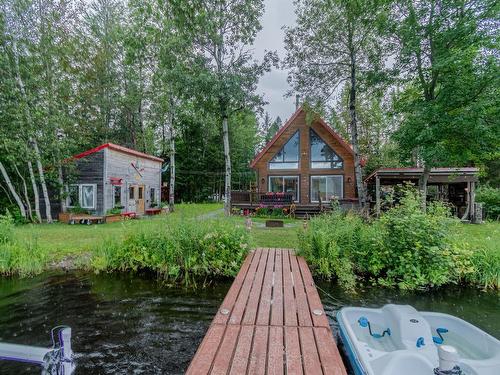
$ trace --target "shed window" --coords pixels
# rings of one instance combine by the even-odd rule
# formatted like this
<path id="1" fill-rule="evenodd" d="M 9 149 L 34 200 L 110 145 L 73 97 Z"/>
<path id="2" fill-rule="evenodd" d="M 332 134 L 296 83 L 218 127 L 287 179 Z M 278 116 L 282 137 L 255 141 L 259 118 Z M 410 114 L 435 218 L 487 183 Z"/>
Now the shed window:
<path id="1" fill-rule="evenodd" d="M 281 150 L 280 149 L 269 163 L 269 169 L 298 169 L 299 163 L 299 131 L 296 131 L 294 135 L 288 140 Z"/>
<path id="2" fill-rule="evenodd" d="M 113 206 L 116 207 L 120 207 L 122 206 L 121 199 L 122 193 L 121 186 L 117 185 L 114 185 L 112 186 L 113 190 Z"/>
<path id="3" fill-rule="evenodd" d="M 96 209 L 97 184 L 81 184 L 79 185 L 70 185 L 68 188 L 67 207 L 74 207 L 79 206 L 86 209 Z"/>
<path id="4" fill-rule="evenodd" d="M 328 176 L 311 176 L 311 202 L 319 202 L 320 198 L 324 202 L 331 200 L 333 198 L 343 198 L 343 175 L 332 175 Z"/>
<path id="5" fill-rule="evenodd" d="M 87 184 L 85 185 L 81 185 L 80 188 L 80 199 L 81 207 L 84 208 L 91 209 L 95 209 L 96 195 L 96 185 L 93 185 Z"/>
<path id="6" fill-rule="evenodd" d="M 135 188 L 134 186 L 130 186 L 129 189 L 129 199 L 135 199 Z"/>
<path id="7" fill-rule="evenodd" d="M 150 188 L 150 204 L 153 208 L 155 206 L 157 202 L 156 201 L 156 189 L 154 188 Z"/>
<path id="8" fill-rule="evenodd" d="M 77 185 L 71 185 L 68 187 L 67 206 L 70 207 L 74 207 L 79 205 L 79 186 Z"/>
<path id="9" fill-rule="evenodd" d="M 298 201 L 299 193 L 299 176 L 269 176 L 269 188 L 270 192 L 288 193 L 292 193 L 294 201 Z"/>
<path id="10" fill-rule="evenodd" d="M 310 132 L 310 142 L 311 168 L 318 169 L 339 169 L 343 168 L 343 160 L 322 140 L 318 134 L 311 129 Z"/>

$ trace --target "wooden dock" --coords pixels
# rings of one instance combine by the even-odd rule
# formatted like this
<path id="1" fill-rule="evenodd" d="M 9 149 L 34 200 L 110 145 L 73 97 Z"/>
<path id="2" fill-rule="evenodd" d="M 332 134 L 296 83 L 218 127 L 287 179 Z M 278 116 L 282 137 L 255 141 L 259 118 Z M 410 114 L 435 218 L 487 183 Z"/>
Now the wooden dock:
<path id="1" fill-rule="evenodd" d="M 288 374 L 303 374 L 318 375 L 322 374 L 347 375 L 333 337 L 330 327 L 308 266 L 303 258 L 295 256 L 292 251 L 283 249 L 257 249 L 248 255 L 210 326 L 187 371 L 189 375 L 214 374 L 267 374 L 271 375 Z"/>

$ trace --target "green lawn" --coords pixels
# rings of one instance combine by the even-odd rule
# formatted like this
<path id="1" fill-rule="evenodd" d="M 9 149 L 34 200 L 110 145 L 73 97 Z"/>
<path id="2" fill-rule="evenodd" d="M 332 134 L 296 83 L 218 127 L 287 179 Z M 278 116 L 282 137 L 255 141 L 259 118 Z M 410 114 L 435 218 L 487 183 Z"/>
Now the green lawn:
<path id="1" fill-rule="evenodd" d="M 42 248 L 46 249 L 53 258 L 60 259 L 68 255 L 89 252 L 108 240 L 120 238 L 124 238 L 127 234 L 139 229 L 156 228 L 160 229 L 173 219 L 187 219 L 203 216 L 209 213 L 203 220 L 211 220 L 223 217 L 222 204 L 177 204 L 175 212 L 166 216 L 159 216 L 138 220 L 89 226 L 61 224 L 23 225 L 15 228 L 16 237 L 29 242 L 36 241 Z M 297 248 L 297 230 L 302 227 L 302 220 L 285 219 L 285 228 L 264 228 L 265 219 L 252 217 L 251 242 L 252 247 L 264 247 Z M 496 222 L 481 225 L 459 224 L 454 229 L 457 236 L 476 250 L 483 249 L 487 251 L 500 252 L 500 223 Z M 236 225 L 245 226 L 245 217 L 231 217 L 230 220 Z"/>
<path id="2" fill-rule="evenodd" d="M 80 253 L 90 251 L 109 239 L 124 238 L 127 234 L 137 229 L 158 227 L 159 230 L 173 218 L 192 218 L 222 209 L 222 204 L 177 204 L 175 212 L 166 216 L 155 216 L 138 220 L 128 220 L 124 222 L 119 222 L 88 226 L 79 224 L 71 225 L 62 223 L 46 224 L 33 224 L 18 226 L 15 229 L 15 234 L 17 238 L 27 241 L 36 241 L 38 245 L 47 250 L 55 259 L 59 259 L 67 255 Z"/>

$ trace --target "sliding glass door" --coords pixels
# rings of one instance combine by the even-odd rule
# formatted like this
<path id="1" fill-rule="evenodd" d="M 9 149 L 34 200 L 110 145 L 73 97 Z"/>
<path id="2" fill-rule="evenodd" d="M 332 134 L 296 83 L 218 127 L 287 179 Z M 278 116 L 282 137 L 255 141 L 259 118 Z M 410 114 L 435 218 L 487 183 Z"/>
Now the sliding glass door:
<path id="1" fill-rule="evenodd" d="M 299 176 L 269 176 L 269 191 L 274 192 L 293 193 L 294 201 L 298 201 L 299 197 Z"/>
<path id="2" fill-rule="evenodd" d="M 324 202 L 333 199 L 331 198 L 343 199 L 343 175 L 331 175 L 329 176 L 311 176 L 311 202 L 319 202 L 320 198 Z"/>

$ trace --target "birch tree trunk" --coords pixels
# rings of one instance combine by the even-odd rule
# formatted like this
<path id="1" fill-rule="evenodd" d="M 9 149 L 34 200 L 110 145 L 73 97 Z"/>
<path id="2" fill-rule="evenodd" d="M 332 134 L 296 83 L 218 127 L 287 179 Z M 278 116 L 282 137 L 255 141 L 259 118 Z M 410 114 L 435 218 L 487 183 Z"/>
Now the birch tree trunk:
<path id="1" fill-rule="evenodd" d="M 35 210 L 36 217 L 38 222 L 41 223 L 42 220 L 40 211 L 39 196 L 38 186 L 37 185 L 32 164 L 33 163 L 29 160 L 27 163 L 31 181 L 32 183 L 32 187 L 34 196 Z"/>
<path id="2" fill-rule="evenodd" d="M 24 206 L 20 197 L 16 191 L 6 171 L 2 162 L 0 160 L 0 171 L 2 174 L 12 195 L 14 198 L 20 210 L 21 216 L 26 219 L 26 211 Z"/>
<path id="3" fill-rule="evenodd" d="M 41 156 L 38 144 L 35 138 L 30 138 L 30 143 L 32 144 L 35 151 L 36 161 L 38 171 L 41 185 L 42 189 L 42 193 L 44 198 L 45 206 L 46 219 L 47 223 L 53 223 L 51 212 L 51 205 L 50 201 L 46 182 L 42 163 L 41 162 Z"/>
<path id="4" fill-rule="evenodd" d="M 173 122 L 173 110 L 171 105 L 169 113 L 169 119 L 170 145 L 170 171 L 169 194 L 169 212 L 173 212 L 175 208 L 175 182 L 176 176 L 175 153 L 176 155 L 175 146 L 175 136 Z"/>
<path id="5" fill-rule="evenodd" d="M 27 209 L 27 213 L 30 221 L 33 222 L 32 210 L 30 200 L 26 183 L 25 179 L 20 172 L 18 168 L 15 164 L 13 164 L 16 171 L 16 172 L 21 179 L 23 187 L 23 192 Z"/>
<path id="6" fill-rule="evenodd" d="M 430 168 L 427 163 L 425 163 L 423 173 L 419 181 L 420 187 L 419 185 L 419 189 L 421 194 L 421 206 L 423 211 L 425 212 L 426 210 L 427 189 L 427 185 L 430 174 Z"/>
<path id="7" fill-rule="evenodd" d="M 222 123 L 223 133 L 224 159 L 225 157 L 225 188 L 224 211 L 226 216 L 229 216 L 231 213 L 231 166 L 230 151 L 229 140 L 228 123 L 228 119 L 226 114 L 224 114 Z"/>
<path id="8" fill-rule="evenodd" d="M 37 142 L 34 137 L 30 137 L 29 142 L 33 147 L 35 151 L 35 157 L 40 179 L 41 184 L 44 197 L 46 212 L 47 223 L 52 223 L 51 209 L 51 205 L 49 199 L 43 168 L 41 160 L 41 156 Z M 25 109 L 26 119 L 28 122 L 28 127 L 31 127 L 33 124 L 31 114 L 29 110 L 29 105 L 24 85 L 22 78 L 20 74 L 19 64 L 19 60 L 17 48 L 17 44 L 14 38 L 12 43 L 13 47 L 16 78 L 17 82 L 25 103 Z"/>
<path id="9" fill-rule="evenodd" d="M 351 50 L 351 72 L 350 77 L 351 83 L 349 101 L 349 108 L 351 120 L 350 126 L 351 130 L 351 142 L 353 147 L 354 157 L 355 176 L 358 195 L 359 202 L 361 210 L 364 211 L 366 207 L 366 196 L 362 178 L 361 156 L 360 155 L 358 140 L 357 115 L 356 108 L 356 64 L 355 53 Z"/>

